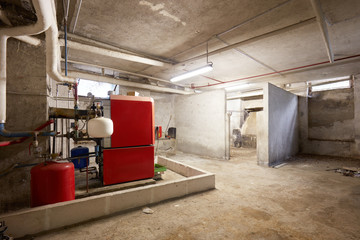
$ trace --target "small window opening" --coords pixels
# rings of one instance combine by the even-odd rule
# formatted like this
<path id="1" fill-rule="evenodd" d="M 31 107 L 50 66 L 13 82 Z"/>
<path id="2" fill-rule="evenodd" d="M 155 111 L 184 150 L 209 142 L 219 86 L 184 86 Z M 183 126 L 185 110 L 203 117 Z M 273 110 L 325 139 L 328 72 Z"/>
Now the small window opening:
<path id="1" fill-rule="evenodd" d="M 99 98 L 107 98 L 109 97 L 108 94 L 109 91 L 114 91 L 116 85 L 114 84 L 109 83 L 101 82 L 94 81 L 81 79 L 79 82 L 78 89 L 78 95 L 81 96 L 87 96 L 89 92 L 90 93 L 96 97 Z"/>

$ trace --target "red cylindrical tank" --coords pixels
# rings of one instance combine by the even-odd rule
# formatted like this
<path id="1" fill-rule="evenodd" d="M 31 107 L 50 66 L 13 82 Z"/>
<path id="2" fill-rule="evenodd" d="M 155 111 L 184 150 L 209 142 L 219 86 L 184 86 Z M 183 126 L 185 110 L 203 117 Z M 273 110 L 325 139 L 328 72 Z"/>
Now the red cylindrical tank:
<path id="1" fill-rule="evenodd" d="M 71 163 L 64 163 L 52 162 L 48 161 L 37 165 L 31 169 L 31 207 L 34 207 L 54 203 L 72 200 L 76 199 L 75 198 L 75 186 L 74 165 Z"/>

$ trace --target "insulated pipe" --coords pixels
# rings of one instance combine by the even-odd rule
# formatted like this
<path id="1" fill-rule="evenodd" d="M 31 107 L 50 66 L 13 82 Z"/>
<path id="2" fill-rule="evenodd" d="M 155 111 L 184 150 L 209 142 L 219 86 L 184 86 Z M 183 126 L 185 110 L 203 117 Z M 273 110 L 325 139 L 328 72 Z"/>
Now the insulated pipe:
<path id="1" fill-rule="evenodd" d="M 84 44 L 72 41 L 67 41 L 68 47 L 69 48 L 82 51 L 89 52 L 102 56 L 110 57 L 139 63 L 162 67 L 166 65 L 166 64 L 160 61 L 152 59 L 134 55 L 117 51 L 107 49 L 94 46 L 86 44 Z M 63 40 L 60 40 L 60 43 L 63 47 L 65 44 Z"/>
<path id="2" fill-rule="evenodd" d="M 53 19 L 54 19 L 52 11 L 48 10 L 52 8 L 53 1 L 43 0 L 34 0 L 33 3 L 35 10 L 37 14 L 37 22 L 31 25 L 14 27 L 8 28 L 4 28 L 0 29 L 0 45 L 1 49 L 0 58 L 0 136 L 9 137 L 30 137 L 34 135 L 43 136 L 52 136 L 56 134 L 55 132 L 10 132 L 5 129 L 6 115 L 6 68 L 7 46 L 7 39 L 10 37 L 16 37 L 26 35 L 33 35 L 38 34 L 48 29 L 51 24 L 54 24 Z"/>
<path id="3" fill-rule="evenodd" d="M 56 14 L 55 8 L 54 4 L 51 4 L 51 8 L 48 9 L 49 12 L 52 12 L 51 19 L 52 19 L 50 27 L 46 30 L 45 35 L 46 33 L 46 69 L 48 76 L 58 82 L 63 82 L 71 84 L 75 83 L 75 79 L 64 76 L 61 75 L 58 70 L 58 64 L 56 64 L 60 61 L 59 54 L 58 31 L 56 20 L 55 18 Z M 53 3 L 53 1 L 50 2 Z"/>
<path id="4" fill-rule="evenodd" d="M 8 37 L 4 35 L 0 35 L 0 46 L 1 50 L 0 55 L 0 101 L 0 123 L 5 123 L 6 121 L 6 55 L 7 39 Z"/>
<path id="5" fill-rule="evenodd" d="M 39 46 L 41 44 L 41 40 L 40 40 L 37 38 L 29 36 L 17 36 L 13 38 L 15 38 L 26 43 L 31 44 L 29 45 Z M 11 27 L 12 25 L 8 18 L 7 17 L 4 11 L 0 9 L 0 20 L 1 20 L 7 25 Z"/>
<path id="6" fill-rule="evenodd" d="M 35 46 L 39 46 L 41 44 L 41 40 L 35 37 L 27 36 L 16 36 L 18 37 L 13 37 L 16 39 L 24 42 L 31 45 Z"/>
<path id="7" fill-rule="evenodd" d="M 33 1 L 34 7 L 37 14 L 38 21 L 35 24 L 24 26 L 5 28 L 0 29 L 0 45 L 1 49 L 0 58 L 0 123 L 6 123 L 6 69 L 7 47 L 7 39 L 10 37 L 14 37 L 18 36 L 39 34 L 45 30 L 50 26 L 52 17 L 50 11 L 48 11 L 52 6 L 51 2 L 47 0 L 36 0 L 38 1 Z"/>
<path id="8" fill-rule="evenodd" d="M 0 123 L 0 136 L 7 137 L 31 137 L 35 135 L 40 136 L 55 136 L 56 134 L 56 132 L 36 132 L 31 131 L 23 132 L 10 132 L 5 129 L 5 123 Z"/>
<path id="9" fill-rule="evenodd" d="M 41 33 L 47 29 L 52 23 L 53 16 L 51 11 L 48 10 L 52 8 L 52 2 L 54 1 L 44 0 L 34 0 L 33 3 L 36 12 L 37 18 L 38 19 L 36 23 L 31 25 L 21 26 L 8 28 L 4 28 L 0 29 L 0 35 L 5 35 L 9 37 L 13 37 L 27 35 L 35 35 Z"/>

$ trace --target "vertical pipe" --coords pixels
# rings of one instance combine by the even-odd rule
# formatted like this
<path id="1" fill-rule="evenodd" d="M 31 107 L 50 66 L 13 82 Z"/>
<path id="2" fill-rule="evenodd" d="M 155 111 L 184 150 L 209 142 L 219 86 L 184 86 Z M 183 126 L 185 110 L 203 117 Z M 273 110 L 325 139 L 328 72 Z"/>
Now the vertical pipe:
<path id="1" fill-rule="evenodd" d="M 225 123 L 225 159 L 228 160 L 230 159 L 230 119 L 231 113 L 228 113 L 227 111 L 225 118 L 226 122 Z"/>
<path id="2" fill-rule="evenodd" d="M 65 76 L 69 75 L 68 74 L 68 61 L 67 63 L 68 58 L 67 53 L 68 55 L 67 46 L 67 22 L 68 21 L 64 20 L 64 29 L 65 37 L 64 35 L 65 41 L 65 51 L 64 49 L 65 53 Z"/>
<path id="3" fill-rule="evenodd" d="M 67 157 L 70 157 L 70 138 L 67 138 Z M 69 133 L 70 133 L 70 119 L 67 119 L 66 122 L 66 132 Z"/>
<path id="4" fill-rule="evenodd" d="M 64 120 L 65 119 L 61 118 L 61 155 L 64 156 L 64 143 L 63 145 L 64 137 L 63 138 L 64 130 L 63 132 L 64 125 Z"/>
<path id="5" fill-rule="evenodd" d="M 1 48 L 0 55 L 0 123 L 5 123 L 6 121 L 6 60 L 7 56 L 6 52 L 7 46 L 7 40 L 8 36 L 2 35 L 0 37 L 0 50 Z"/>
<path id="6" fill-rule="evenodd" d="M 53 142 L 52 153 L 55 154 L 56 152 L 56 136 L 53 137 Z M 58 119 L 54 118 L 54 131 L 56 134 L 57 130 L 57 120 Z"/>

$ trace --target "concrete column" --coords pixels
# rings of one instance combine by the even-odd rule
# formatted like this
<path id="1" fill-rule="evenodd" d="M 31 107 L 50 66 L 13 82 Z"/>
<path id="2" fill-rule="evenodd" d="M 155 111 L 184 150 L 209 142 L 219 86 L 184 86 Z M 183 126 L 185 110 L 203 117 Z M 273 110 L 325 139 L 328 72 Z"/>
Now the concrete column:
<path id="1" fill-rule="evenodd" d="M 355 157 L 360 157 L 360 75 L 356 75 L 355 77 L 354 75 L 354 123 L 355 137 L 355 141 L 354 145 L 352 149 L 352 155 Z"/>

